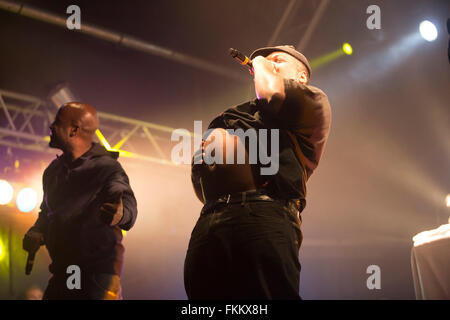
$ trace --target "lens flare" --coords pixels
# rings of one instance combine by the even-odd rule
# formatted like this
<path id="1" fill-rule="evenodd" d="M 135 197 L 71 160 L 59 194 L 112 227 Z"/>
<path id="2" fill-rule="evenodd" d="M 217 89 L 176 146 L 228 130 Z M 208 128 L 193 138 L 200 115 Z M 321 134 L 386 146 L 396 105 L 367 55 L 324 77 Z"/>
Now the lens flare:
<path id="1" fill-rule="evenodd" d="M 38 201 L 38 197 L 36 192 L 31 188 L 24 188 L 18 193 L 16 202 L 18 209 L 22 212 L 29 212 L 33 210 L 36 206 Z"/>
<path id="2" fill-rule="evenodd" d="M 9 203 L 12 200 L 13 196 L 13 189 L 11 185 L 6 181 L 4 180 L 0 180 L 0 205 L 5 205 Z"/>

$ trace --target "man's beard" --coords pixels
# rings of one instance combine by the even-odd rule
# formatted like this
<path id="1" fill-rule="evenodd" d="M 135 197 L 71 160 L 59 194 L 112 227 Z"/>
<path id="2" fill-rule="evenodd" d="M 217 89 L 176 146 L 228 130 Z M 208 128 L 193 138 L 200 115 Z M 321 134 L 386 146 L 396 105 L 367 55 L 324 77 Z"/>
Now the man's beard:
<path id="1" fill-rule="evenodd" d="M 52 133 L 50 137 L 49 146 L 49 147 L 54 148 L 62 149 L 62 144 L 60 140 L 56 135 L 55 133 Z"/>

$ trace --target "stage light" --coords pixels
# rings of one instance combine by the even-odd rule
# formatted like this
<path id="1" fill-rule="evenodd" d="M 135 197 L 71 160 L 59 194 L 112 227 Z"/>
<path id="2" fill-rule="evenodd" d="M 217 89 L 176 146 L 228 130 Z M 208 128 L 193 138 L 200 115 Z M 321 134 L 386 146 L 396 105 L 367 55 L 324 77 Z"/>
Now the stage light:
<path id="1" fill-rule="evenodd" d="M 0 261 L 3 260 L 3 259 L 5 255 L 5 253 L 3 248 L 3 244 L 0 239 Z"/>
<path id="2" fill-rule="evenodd" d="M 4 180 L 0 180 L 0 205 L 5 205 L 9 203 L 12 200 L 13 196 L 13 189 L 11 185 L 6 181 Z"/>
<path id="3" fill-rule="evenodd" d="M 432 42 L 430 41 L 434 41 L 437 37 L 438 33 L 436 28 L 434 24 L 427 20 L 426 20 L 422 22 L 421 21 L 419 28 L 421 36 L 426 40 Z"/>
<path id="4" fill-rule="evenodd" d="M 96 132 L 96 134 L 98 138 L 102 144 L 108 151 L 112 151 L 112 149 L 110 145 L 99 129 L 97 129 Z"/>
<path id="5" fill-rule="evenodd" d="M 18 193 L 16 202 L 18 209 L 22 212 L 29 212 L 33 210 L 36 206 L 38 201 L 37 193 L 31 188 L 24 188 Z"/>
<path id="6" fill-rule="evenodd" d="M 342 47 L 343 50 L 345 54 L 350 55 L 352 54 L 353 50 L 350 44 L 348 43 L 344 43 Z"/>
<path id="7" fill-rule="evenodd" d="M 49 99 L 53 102 L 57 109 L 66 103 L 69 102 L 77 101 L 74 94 L 72 92 L 69 87 L 67 83 L 61 83 L 52 90 L 49 95 Z"/>

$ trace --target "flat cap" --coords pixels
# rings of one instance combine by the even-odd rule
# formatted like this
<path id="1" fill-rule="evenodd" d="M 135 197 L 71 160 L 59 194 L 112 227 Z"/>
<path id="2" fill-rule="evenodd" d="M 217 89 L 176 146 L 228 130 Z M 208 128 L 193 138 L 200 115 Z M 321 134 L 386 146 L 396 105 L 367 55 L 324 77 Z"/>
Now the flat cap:
<path id="1" fill-rule="evenodd" d="M 294 46 L 290 45 L 280 45 L 282 46 L 277 46 L 260 48 L 256 50 L 251 54 L 250 59 L 252 59 L 255 57 L 260 55 L 265 57 L 268 55 L 273 52 L 278 51 L 284 52 L 289 54 L 301 62 L 305 65 L 308 71 L 308 75 L 310 79 L 311 77 L 311 68 L 307 59 L 304 55 L 297 51 Z"/>

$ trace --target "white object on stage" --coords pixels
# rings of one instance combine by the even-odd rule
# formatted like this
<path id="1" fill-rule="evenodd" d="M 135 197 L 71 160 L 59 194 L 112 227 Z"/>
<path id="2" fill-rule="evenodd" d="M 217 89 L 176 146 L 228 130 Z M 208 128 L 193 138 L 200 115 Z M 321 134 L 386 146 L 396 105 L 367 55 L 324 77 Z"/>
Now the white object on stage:
<path id="1" fill-rule="evenodd" d="M 441 299 L 450 300 L 450 224 L 445 224 L 436 229 L 422 232 L 413 237 L 414 245 L 411 254 L 411 261 L 416 299 L 424 300 Z"/>

